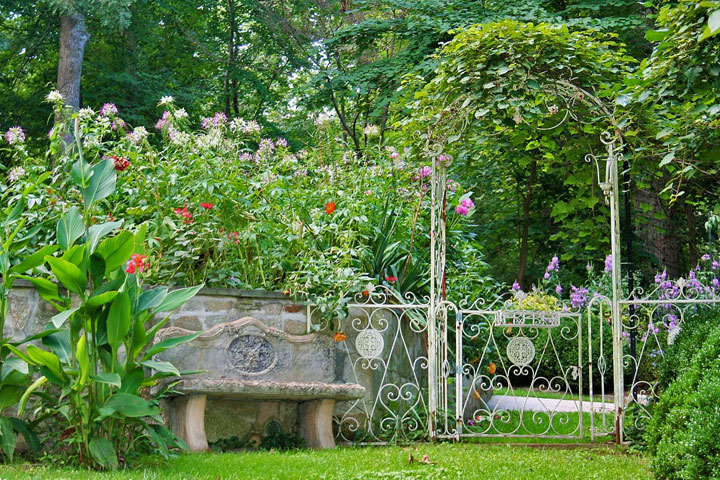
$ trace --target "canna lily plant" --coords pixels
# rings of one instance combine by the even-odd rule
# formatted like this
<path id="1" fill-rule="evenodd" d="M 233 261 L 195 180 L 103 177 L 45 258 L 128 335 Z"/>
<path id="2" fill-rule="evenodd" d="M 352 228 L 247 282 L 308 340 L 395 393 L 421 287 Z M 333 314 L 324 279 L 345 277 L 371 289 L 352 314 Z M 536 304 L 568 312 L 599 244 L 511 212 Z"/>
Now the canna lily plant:
<path id="1" fill-rule="evenodd" d="M 185 447 L 184 443 L 162 424 L 159 403 L 162 391 L 153 396 L 150 391 L 161 379 L 183 375 L 172 364 L 152 359 L 157 353 L 194 338 L 195 334 L 153 343 L 155 334 L 167 321 L 169 314 L 195 295 L 201 286 L 170 291 L 166 288 L 143 289 L 140 276 L 148 263 L 144 254 L 144 228 L 135 233 L 121 229 L 123 222 L 113 221 L 91 225 L 93 210 L 99 208 L 98 202 L 114 192 L 116 185 L 116 169 L 110 157 L 91 165 L 83 159 L 80 135 L 76 124 L 77 159 L 72 168 L 72 180 L 81 192 L 83 208 L 71 207 L 58 221 L 56 234 L 57 246 L 45 252 L 41 259 L 51 274 L 44 276 L 17 275 L 32 283 L 42 298 L 60 311 L 51 320 L 39 344 L 29 344 L 24 348 L 8 343 L 3 346 L 40 374 L 18 399 L 20 415 L 32 404 L 36 414 L 53 419 L 61 428 L 60 447 L 75 452 L 81 464 L 97 468 L 114 469 L 132 453 L 154 450 L 167 455 L 171 449 Z M 154 320 L 160 313 L 166 315 L 164 319 Z"/>

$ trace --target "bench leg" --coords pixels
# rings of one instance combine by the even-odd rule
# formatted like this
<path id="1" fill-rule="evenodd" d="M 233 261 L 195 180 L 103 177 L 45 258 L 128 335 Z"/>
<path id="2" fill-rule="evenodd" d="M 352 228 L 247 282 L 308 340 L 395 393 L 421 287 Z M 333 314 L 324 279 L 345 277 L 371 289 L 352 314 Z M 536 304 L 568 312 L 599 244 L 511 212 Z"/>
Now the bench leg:
<path id="1" fill-rule="evenodd" d="M 170 427 L 174 433 L 186 442 L 190 451 L 205 451 L 209 450 L 205 430 L 204 415 L 206 403 L 206 395 L 188 395 L 174 398 L 170 403 Z"/>
<path id="2" fill-rule="evenodd" d="M 332 429 L 332 419 L 335 400 L 331 399 L 320 399 L 300 403 L 298 407 L 298 415 L 301 433 L 306 442 L 308 447 L 318 449 L 335 448 L 335 441 Z"/>

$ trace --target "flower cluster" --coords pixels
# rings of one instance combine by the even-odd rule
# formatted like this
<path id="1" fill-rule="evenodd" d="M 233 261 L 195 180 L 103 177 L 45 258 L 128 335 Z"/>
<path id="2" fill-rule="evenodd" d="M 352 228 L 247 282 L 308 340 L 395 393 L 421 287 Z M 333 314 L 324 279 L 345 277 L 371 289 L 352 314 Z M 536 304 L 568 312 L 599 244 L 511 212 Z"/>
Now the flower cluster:
<path id="1" fill-rule="evenodd" d="M 117 115 L 118 111 L 117 106 L 113 103 L 105 103 L 102 107 L 99 113 L 101 116 L 108 117 L 112 116 Z"/>
<path id="2" fill-rule="evenodd" d="M 13 168 L 8 172 L 8 179 L 10 183 L 14 182 L 24 176 L 26 172 L 22 166 L 17 166 Z"/>
<path id="3" fill-rule="evenodd" d="M 613 258 L 612 254 L 610 254 L 606 256 L 604 263 L 605 267 L 604 271 L 607 273 L 611 273 L 612 272 L 613 264 Z"/>
<path id="4" fill-rule="evenodd" d="M 559 259 L 557 256 L 553 256 L 546 268 L 546 271 L 544 275 L 544 279 L 546 280 L 550 279 L 552 272 L 556 272 L 559 271 Z"/>
<path id="5" fill-rule="evenodd" d="M 181 208 L 175 208 L 174 211 L 177 214 L 185 218 L 184 223 L 187 224 L 193 223 L 194 221 L 192 217 L 192 213 L 185 207 Z"/>
<path id="6" fill-rule="evenodd" d="M 461 202 L 456 208 L 456 213 L 463 216 L 467 216 L 470 210 L 475 206 L 473 201 L 469 198 L 464 198 Z"/>
<path id="7" fill-rule="evenodd" d="M 11 145 L 19 144 L 25 142 L 25 134 L 21 126 L 16 126 L 10 128 L 4 135 L 5 140 Z"/>
<path id="8" fill-rule="evenodd" d="M 201 124 L 202 128 L 207 130 L 211 128 L 215 128 L 223 126 L 227 123 L 227 116 L 222 112 L 218 112 L 212 117 L 206 117 L 202 119 Z"/>
<path id="9" fill-rule="evenodd" d="M 161 130 L 167 126 L 170 122 L 171 118 L 171 114 L 168 110 L 164 111 L 160 119 L 156 122 L 155 127 L 157 130 Z"/>
<path id="10" fill-rule="evenodd" d="M 139 254 L 133 254 L 130 259 L 126 264 L 125 272 L 130 274 L 134 274 L 138 272 L 142 272 L 149 267 L 149 263 L 147 261 L 147 256 Z"/>
<path id="11" fill-rule="evenodd" d="M 123 171 L 127 169 L 130 165 L 130 162 L 125 158 L 112 155 L 110 158 L 112 159 L 114 166 L 115 170 L 118 171 Z"/>
<path id="12" fill-rule="evenodd" d="M 587 296 L 589 292 L 587 288 L 581 287 L 577 287 L 571 284 L 571 292 L 570 296 L 571 302 L 571 306 L 576 309 L 581 308 L 586 305 L 588 301 Z"/>
<path id="13" fill-rule="evenodd" d="M 46 97 L 46 101 L 50 103 L 60 103 L 64 101 L 63 95 L 57 90 L 51 90 Z"/>
<path id="14" fill-rule="evenodd" d="M 146 128 L 141 126 L 137 126 L 139 127 L 135 127 L 133 131 L 129 133 L 127 133 L 126 137 L 130 142 L 134 144 L 138 144 L 142 142 L 148 136 L 148 132 Z"/>

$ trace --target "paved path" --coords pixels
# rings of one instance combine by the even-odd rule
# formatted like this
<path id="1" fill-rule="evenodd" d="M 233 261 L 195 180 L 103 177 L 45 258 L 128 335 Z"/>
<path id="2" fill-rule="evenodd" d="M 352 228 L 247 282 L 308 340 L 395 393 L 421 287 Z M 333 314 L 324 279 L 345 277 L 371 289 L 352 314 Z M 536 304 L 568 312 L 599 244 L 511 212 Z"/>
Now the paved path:
<path id="1" fill-rule="evenodd" d="M 577 412 L 581 409 L 579 400 L 565 399 L 557 399 L 501 395 L 493 395 L 488 402 L 488 407 L 493 410 L 526 411 L 569 412 Z M 593 404 L 593 411 L 599 413 L 603 411 L 609 412 L 613 412 L 614 408 L 612 403 L 595 401 Z M 591 406 L 589 401 L 582 401 L 582 411 L 587 412 L 591 411 Z"/>

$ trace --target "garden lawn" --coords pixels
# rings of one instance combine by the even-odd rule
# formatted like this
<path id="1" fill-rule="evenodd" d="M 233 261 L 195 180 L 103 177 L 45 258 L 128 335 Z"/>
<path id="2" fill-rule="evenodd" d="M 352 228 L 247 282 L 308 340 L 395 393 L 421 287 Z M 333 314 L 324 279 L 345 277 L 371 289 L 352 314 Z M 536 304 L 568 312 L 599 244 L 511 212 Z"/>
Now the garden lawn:
<path id="1" fill-rule="evenodd" d="M 133 470 L 107 473 L 91 473 L 79 470 L 18 464 L 0 467 L 0 479 L 141 479 L 145 480 L 196 479 L 394 479 L 400 480 L 427 479 L 573 479 L 649 479 L 648 461 L 642 456 L 621 453 L 613 448 L 573 449 L 513 447 L 507 445 L 419 444 L 412 447 L 387 447 L 343 448 L 321 451 L 263 452 L 182 455 L 166 463 L 155 458 L 147 459 Z M 418 463 L 426 453 L 433 465 Z M 408 466 L 408 458 L 411 453 L 415 461 Z"/>

